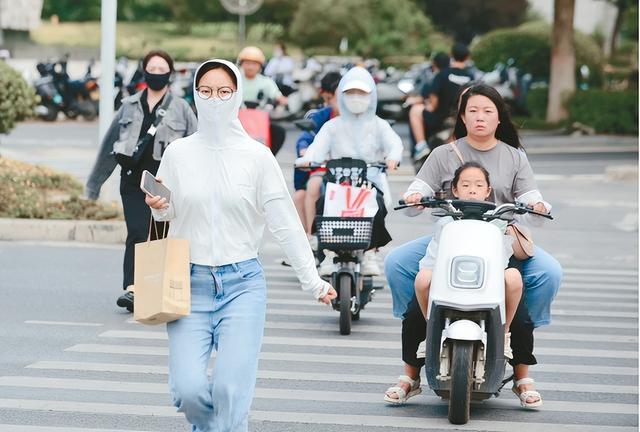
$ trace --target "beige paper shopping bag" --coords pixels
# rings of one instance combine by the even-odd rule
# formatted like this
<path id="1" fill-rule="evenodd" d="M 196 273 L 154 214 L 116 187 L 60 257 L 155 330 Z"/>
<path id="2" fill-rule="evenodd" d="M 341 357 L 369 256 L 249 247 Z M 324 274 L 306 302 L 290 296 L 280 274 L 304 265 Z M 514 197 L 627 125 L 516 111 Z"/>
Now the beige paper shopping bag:
<path id="1" fill-rule="evenodd" d="M 144 324 L 162 324 L 189 315 L 191 303 L 189 245 L 187 239 L 167 238 L 156 240 L 135 244 L 134 290 L 134 320 Z"/>

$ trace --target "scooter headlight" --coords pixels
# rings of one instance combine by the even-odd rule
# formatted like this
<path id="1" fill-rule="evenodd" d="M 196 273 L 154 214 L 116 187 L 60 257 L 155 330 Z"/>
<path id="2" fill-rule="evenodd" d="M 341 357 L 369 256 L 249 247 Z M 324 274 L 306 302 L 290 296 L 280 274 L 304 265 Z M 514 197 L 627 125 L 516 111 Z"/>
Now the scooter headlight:
<path id="1" fill-rule="evenodd" d="M 484 276 L 484 263 L 482 259 L 478 257 L 468 256 L 461 256 L 453 258 L 450 278 L 452 287 L 464 289 L 478 289 L 482 287 Z"/>

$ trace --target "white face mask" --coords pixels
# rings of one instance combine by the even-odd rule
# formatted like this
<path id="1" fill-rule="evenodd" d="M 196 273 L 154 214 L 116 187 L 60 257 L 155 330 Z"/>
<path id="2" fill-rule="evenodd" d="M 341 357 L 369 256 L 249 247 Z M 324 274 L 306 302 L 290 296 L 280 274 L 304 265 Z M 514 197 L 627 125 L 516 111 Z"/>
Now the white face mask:
<path id="1" fill-rule="evenodd" d="M 236 92 L 230 99 L 225 101 L 218 98 L 212 98 L 207 100 L 201 99 L 197 95 L 195 101 L 199 119 L 205 121 L 213 126 L 220 127 L 229 124 L 233 119 L 235 104 Z"/>
<path id="2" fill-rule="evenodd" d="M 347 109 L 351 112 L 355 114 L 361 114 L 365 112 L 369 108 L 370 104 L 370 95 L 352 95 L 344 94 L 344 103 Z"/>

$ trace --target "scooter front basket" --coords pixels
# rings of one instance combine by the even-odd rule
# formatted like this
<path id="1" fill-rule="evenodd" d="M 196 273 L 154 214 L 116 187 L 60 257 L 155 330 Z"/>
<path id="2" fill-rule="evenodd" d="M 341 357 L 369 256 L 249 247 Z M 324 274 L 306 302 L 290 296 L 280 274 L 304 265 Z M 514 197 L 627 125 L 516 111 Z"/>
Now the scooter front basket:
<path id="1" fill-rule="evenodd" d="M 369 248 L 372 236 L 373 218 L 357 217 L 316 217 L 317 234 L 320 248 L 334 251 L 355 250 L 365 250 Z"/>

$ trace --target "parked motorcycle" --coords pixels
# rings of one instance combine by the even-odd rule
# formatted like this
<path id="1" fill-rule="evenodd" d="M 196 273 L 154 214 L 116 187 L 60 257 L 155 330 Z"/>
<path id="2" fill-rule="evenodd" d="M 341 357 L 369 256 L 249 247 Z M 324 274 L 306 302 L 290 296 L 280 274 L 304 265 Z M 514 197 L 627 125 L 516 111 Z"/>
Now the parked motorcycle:
<path id="1" fill-rule="evenodd" d="M 514 214 L 529 213 L 552 219 L 550 215 L 538 213 L 522 204 L 503 204 L 497 207 L 492 202 L 423 198 L 419 203 L 407 205 L 403 200 L 395 210 L 417 206 L 441 209 L 432 214 L 439 217 L 448 216 L 455 220 L 445 225 L 442 230 L 429 295 L 428 303 L 425 372 L 429 386 L 437 395 L 449 400 L 448 420 L 454 424 L 465 424 L 469 420 L 471 400 L 484 400 L 497 395 L 502 387 L 505 370 L 504 342 L 505 306 L 503 234 L 497 227 L 489 222 L 495 219 L 511 220 Z"/>
<path id="2" fill-rule="evenodd" d="M 527 105 L 527 96 L 532 84 L 532 74 L 521 72 L 515 64 L 515 60 L 511 58 L 505 63 L 497 63 L 493 70 L 484 74 L 481 79 L 483 82 L 495 88 L 501 96 L 510 107 L 513 114 L 520 115 L 530 115 Z"/>
<path id="3" fill-rule="evenodd" d="M 49 121 L 54 121 L 58 115 L 61 110 L 67 118 L 74 119 L 81 116 L 88 120 L 93 120 L 97 115 L 97 109 L 99 98 L 98 84 L 96 79 L 91 76 L 93 61 L 89 63 L 84 77 L 73 81 L 67 73 L 67 67 L 68 55 L 55 62 L 39 62 L 36 67 L 42 78 L 35 80 L 34 85 L 37 93 L 41 99 L 41 103 L 36 109 L 36 113 L 42 118 Z"/>

